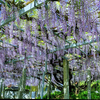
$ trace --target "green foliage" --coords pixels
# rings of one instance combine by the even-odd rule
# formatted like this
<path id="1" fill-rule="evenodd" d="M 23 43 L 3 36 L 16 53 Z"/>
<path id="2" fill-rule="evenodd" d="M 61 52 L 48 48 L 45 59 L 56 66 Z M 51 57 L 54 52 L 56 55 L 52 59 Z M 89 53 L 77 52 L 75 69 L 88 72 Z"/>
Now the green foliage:
<path id="1" fill-rule="evenodd" d="M 51 93 L 51 98 L 49 99 L 60 99 L 63 95 L 60 91 L 56 91 L 53 93 Z M 47 95 L 46 93 L 43 97 L 43 99 L 47 99 Z M 42 97 L 38 97 L 35 99 L 40 99 Z"/>
<path id="2" fill-rule="evenodd" d="M 87 99 L 87 93 L 89 92 L 85 91 L 82 91 L 84 92 L 80 92 L 78 95 L 79 98 L 83 99 Z"/>
<path id="3" fill-rule="evenodd" d="M 96 81 L 95 81 L 91 83 L 91 87 L 97 83 Z"/>
<path id="4" fill-rule="evenodd" d="M 85 85 L 85 81 L 81 81 L 79 84 L 80 86 Z"/>
<path id="5" fill-rule="evenodd" d="M 25 89 L 30 90 L 30 86 L 26 85 L 28 86 L 25 86 Z"/>
<path id="6" fill-rule="evenodd" d="M 100 89 L 99 91 L 100 87 L 99 80 L 97 81 L 92 82 L 91 87 L 91 99 L 100 99 L 100 92 L 99 94 Z M 86 91 L 82 90 L 81 89 L 78 95 L 75 95 L 75 91 L 74 91 L 70 93 L 70 99 L 87 99 L 87 95 L 88 93 L 86 89 Z M 51 99 L 63 99 L 64 95 L 62 92 L 56 91 L 53 93 L 51 93 Z M 85 81 L 81 81 L 79 84 L 79 86 L 81 86 L 85 85 Z M 47 94 L 43 96 L 43 99 L 47 99 Z M 95 91 L 95 86 L 93 85 L 96 85 L 96 90 Z M 40 99 L 40 97 L 39 97 L 35 99 Z M 98 83 L 98 87 L 96 84 Z"/>
<path id="7" fill-rule="evenodd" d="M 76 97 L 75 93 L 71 92 L 70 95 L 71 95 L 71 99 L 76 99 Z"/>
<path id="8" fill-rule="evenodd" d="M 84 91 L 80 92 L 76 97 L 75 93 L 71 92 L 70 95 L 70 99 L 77 99 L 75 98 L 82 99 L 87 99 L 87 96 L 88 92 L 87 91 Z M 51 93 L 51 99 L 62 99 L 63 98 L 63 94 L 61 92 L 55 91 L 57 92 Z M 94 91 L 95 92 L 91 92 L 91 99 L 100 99 L 100 94 L 99 93 Z M 46 93 L 43 97 L 43 99 L 47 99 L 47 95 Z M 35 99 L 40 99 L 42 97 L 38 97 Z"/>
<path id="9" fill-rule="evenodd" d="M 87 96 L 88 92 L 86 91 L 82 91 L 84 92 L 80 92 L 78 95 L 78 98 L 81 99 L 87 99 Z M 91 99 L 100 99 L 100 95 L 98 91 L 97 94 L 94 90 L 92 93 L 91 91 Z"/>
<path id="10" fill-rule="evenodd" d="M 98 80 L 91 83 L 91 99 L 100 99 L 100 95 L 99 90 L 100 92 L 99 88 L 100 90 L 100 83 L 99 85 L 100 80 Z M 81 90 L 77 97 L 79 98 L 77 99 L 87 99 L 87 94 L 88 94 L 87 90 L 85 91 L 83 91 Z M 79 85 L 85 85 L 84 81 L 79 83 L 81 84 Z M 98 82 L 98 86 L 97 84 Z M 71 96 L 72 96 L 72 95 L 71 94 Z"/>

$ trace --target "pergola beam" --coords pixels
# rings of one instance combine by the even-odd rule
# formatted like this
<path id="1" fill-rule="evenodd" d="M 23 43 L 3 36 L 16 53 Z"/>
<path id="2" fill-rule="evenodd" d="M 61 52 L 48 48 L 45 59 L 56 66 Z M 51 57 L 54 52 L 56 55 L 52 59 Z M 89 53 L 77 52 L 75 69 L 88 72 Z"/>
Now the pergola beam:
<path id="1" fill-rule="evenodd" d="M 35 2 L 33 2 L 20 10 L 19 12 L 19 16 L 21 16 L 33 10 L 34 9 L 36 9 L 36 7 L 40 7 L 43 3 L 43 2 L 47 2 L 50 0 L 42 0 L 40 1 L 38 0 L 35 6 L 34 3 Z M 71 45 L 68 45 L 61 49 L 62 48 L 56 48 L 55 50 L 48 52 L 51 53 L 61 50 L 72 48 L 76 48 L 82 45 L 85 45 L 90 44 L 97 41 L 96 40 L 95 38 L 94 40 L 88 41 L 86 41 L 82 43 L 72 44 L 68 41 L 65 42 L 67 42 Z M 16 19 L 15 15 L 14 17 L 10 18 L 9 18 L 5 21 L 4 21 L 0 24 L 0 28 L 6 24 L 7 24 L 12 21 Z M 3 0 L 0 0 L 1 1 Z M 55 35 L 56 35 L 56 34 L 55 33 Z M 59 36 L 58 35 L 58 37 L 59 37 Z"/>
<path id="2" fill-rule="evenodd" d="M 41 7 L 41 6 L 44 2 L 48 2 L 48 0 L 41 0 L 43 1 L 38 0 L 36 4 L 37 5 L 33 4 L 35 3 L 33 2 L 20 10 L 19 11 L 19 16 L 21 16 L 25 14 L 26 14 L 34 9 L 38 8 L 36 7 Z M 10 18 L 9 18 L 4 21 L 3 20 L 0 24 L 0 28 L 3 28 L 1 27 L 9 23 L 10 22 L 15 20 L 17 18 L 14 16 Z"/>
<path id="3" fill-rule="evenodd" d="M 10 43 L 2 41 L 1 39 L 0 42 L 10 45 L 14 47 L 19 47 L 16 45 L 14 45 Z"/>
<path id="4" fill-rule="evenodd" d="M 71 48 L 78 48 L 80 46 L 90 44 L 96 42 L 96 39 L 90 41 L 86 41 L 82 43 L 73 44 L 65 46 L 65 48 L 60 49 L 62 48 L 58 48 L 54 50 L 49 52 L 49 53 L 53 53 L 60 50 L 65 50 Z M 15 59 L 14 61 L 13 59 L 13 62 L 21 61 L 25 59 L 23 58 L 24 59 L 19 58 L 19 60 Z M 31 55 L 27 57 L 27 59 L 32 58 L 34 57 Z M 6 63 L 11 63 L 12 61 L 9 62 Z M 99 39 L 100 41 L 100 36 Z M 100 51 L 96 51 L 99 52 L 100 52 Z M 82 51 L 81 50 L 81 52 L 82 52 Z M 84 53 L 85 53 L 85 52 L 84 51 Z"/>
<path id="5" fill-rule="evenodd" d="M 83 45 L 88 45 L 89 44 L 90 45 L 92 43 L 97 42 L 96 37 L 94 40 L 86 41 L 82 43 L 73 44 L 67 45 L 63 48 L 56 48 L 56 49 L 49 52 L 49 53 L 53 53 L 60 50 L 65 50 L 71 48 L 76 48 Z M 100 41 L 100 36 L 99 39 Z M 99 50 L 98 52 L 100 52 Z"/>
<path id="6" fill-rule="evenodd" d="M 5 2 L 1 0 L 0 1 L 0 3 L 5 4 Z"/>
<path id="7" fill-rule="evenodd" d="M 2 0 L 0 0 L 0 4 L 1 3 L 5 5 L 6 3 L 9 8 L 10 8 L 10 5 L 6 2 Z"/>

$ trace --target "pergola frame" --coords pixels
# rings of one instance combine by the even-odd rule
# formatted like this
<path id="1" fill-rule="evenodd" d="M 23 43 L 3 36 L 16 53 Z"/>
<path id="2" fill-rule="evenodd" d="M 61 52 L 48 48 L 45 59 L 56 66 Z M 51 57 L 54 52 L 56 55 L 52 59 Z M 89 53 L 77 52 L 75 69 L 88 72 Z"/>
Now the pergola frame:
<path id="1" fill-rule="evenodd" d="M 60 48 L 56 48 L 56 49 L 49 52 L 49 53 L 53 53 L 60 50 L 65 50 L 71 48 L 78 48 L 80 46 L 84 45 L 88 45 L 88 43 L 91 47 L 92 45 L 91 44 L 95 42 L 99 42 L 100 41 L 100 37 L 99 36 L 99 41 L 96 40 L 96 38 L 89 41 L 85 41 L 78 43 L 73 44 L 70 42 L 66 40 L 67 43 L 69 43 L 69 45 L 67 45 L 63 48 L 62 49 Z M 28 5 L 20 10 L 19 11 L 19 16 L 21 16 L 25 14 L 26 14 L 34 9 L 37 9 L 37 7 L 41 7 L 41 6 L 45 1 L 46 3 L 50 1 L 49 0 L 45 0 L 41 1 L 37 0 L 37 3 L 35 3 L 33 2 Z M 8 18 L 6 21 L 2 21 L 2 23 L 0 23 L 0 28 L 1 28 L 5 25 L 10 23 L 10 22 L 15 20 L 16 18 L 14 15 L 12 18 Z M 29 57 L 25 58 L 25 57 L 21 59 L 20 57 L 19 60 L 15 59 L 12 61 L 14 62 L 22 60 L 31 58 L 33 56 L 30 55 Z M 45 73 L 43 73 L 43 82 L 44 84 L 44 79 Z M 64 59 L 64 66 L 66 66 L 66 62 Z M 47 67 L 47 61 L 44 63 L 46 64 L 45 67 Z M 4 4 L 5 3 L 1 0 L 0 1 L 0 2 Z M 10 45 L 14 47 L 14 45 L 12 44 L 8 44 Z M 82 52 L 85 54 L 86 54 L 84 51 L 80 50 Z M 100 51 L 99 51 L 96 49 L 94 49 L 98 52 L 100 52 Z M 69 59 L 65 57 L 62 58 L 64 58 L 68 60 Z M 3 42 L 2 39 L 0 42 Z M 36 38 L 41 39 L 39 37 Z M 13 62 L 11 61 L 7 63 Z M 68 93 L 68 89 L 67 87 L 67 91 Z M 58 37 L 60 36 L 58 35 L 57 35 Z M 67 65 L 68 63 L 68 62 L 67 60 Z M 66 80 L 67 82 L 69 81 L 67 80 Z M 43 89 L 44 85 L 42 88 Z M 22 28 L 21 30 L 23 30 Z M 67 77 L 69 77 L 68 75 Z M 43 94 L 43 90 L 42 91 Z M 55 34 L 56 36 L 56 33 Z M 66 96 L 65 97 L 66 99 Z"/>
<path id="2" fill-rule="evenodd" d="M 37 9 L 37 7 L 41 7 L 41 6 L 45 1 L 46 3 L 50 1 L 48 0 L 40 0 L 42 1 L 37 0 L 37 2 L 35 3 L 33 2 L 28 5 L 20 10 L 19 11 L 19 16 L 21 16 L 25 14 L 26 14 L 34 9 Z M 79 43 L 75 43 L 73 44 L 67 40 L 65 41 L 70 44 L 68 45 L 66 45 L 65 48 L 61 49 L 62 48 L 56 48 L 56 49 L 49 52 L 50 53 L 51 53 L 61 50 L 65 50 L 71 48 L 76 48 L 83 45 L 89 45 L 87 44 L 91 45 L 91 43 L 97 42 L 96 39 L 93 39 L 89 41 L 84 41 Z M 16 16 L 11 17 L 13 18 L 7 18 L 4 22 L 3 20 L 0 24 L 0 28 L 1 28 L 5 25 L 10 23 L 8 22 L 14 21 L 16 18 Z M 4 3 L 6 3 L 1 0 L 0 1 L 0 2 L 4 4 Z M 9 45 L 17 47 L 15 45 L 7 43 L 10 44 Z M 21 31 L 25 31 L 21 28 L 20 29 Z M 60 36 L 55 34 L 57 33 L 54 33 L 55 35 L 59 37 Z M 36 37 L 39 39 L 40 39 L 40 37 Z M 3 42 L 2 39 L 0 42 Z M 100 51 L 95 50 L 98 52 L 100 52 Z M 81 51 L 83 52 L 82 49 Z M 7 5 L 9 5 L 8 3 Z M 35 5 L 34 6 L 34 4 L 35 4 Z M 99 39 L 100 41 L 100 38 Z"/>

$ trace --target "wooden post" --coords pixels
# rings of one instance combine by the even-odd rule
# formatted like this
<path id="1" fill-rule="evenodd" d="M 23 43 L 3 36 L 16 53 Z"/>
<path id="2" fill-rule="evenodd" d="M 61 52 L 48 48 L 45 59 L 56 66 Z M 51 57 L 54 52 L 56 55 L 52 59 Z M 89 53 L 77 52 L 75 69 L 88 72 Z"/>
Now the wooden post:
<path id="1" fill-rule="evenodd" d="M 46 44 L 46 52 L 45 63 L 45 72 L 47 72 L 47 42 Z"/>
<path id="2" fill-rule="evenodd" d="M 87 99 L 91 99 L 91 74 L 90 67 L 87 72 L 88 73 L 87 80 L 87 84 L 88 92 Z"/>
<path id="3" fill-rule="evenodd" d="M 32 99 L 32 84 L 31 84 L 29 92 L 30 94 L 30 99 Z"/>
<path id="4" fill-rule="evenodd" d="M 2 99 L 2 95 L 1 97 L 2 93 L 2 83 L 3 83 L 1 79 L 0 86 L 0 99 Z"/>
<path id="5" fill-rule="evenodd" d="M 66 59 L 64 59 L 63 62 L 63 71 L 64 79 L 63 77 L 64 87 L 63 86 L 64 93 L 64 99 L 69 99 L 69 61 Z"/>
<path id="6" fill-rule="evenodd" d="M 41 96 L 40 95 L 40 81 L 39 79 L 38 91 L 38 96 L 37 97 Z"/>
<path id="7" fill-rule="evenodd" d="M 5 83 L 3 86 L 3 99 L 5 99 Z"/>
<path id="8" fill-rule="evenodd" d="M 43 72 L 42 84 L 42 88 L 41 95 L 41 99 L 43 99 L 43 94 L 44 90 L 43 92 L 44 88 L 44 84 L 45 72 Z"/>
<path id="9" fill-rule="evenodd" d="M 22 71 L 22 78 L 20 80 L 20 89 L 18 93 L 18 99 L 22 99 L 23 98 L 23 94 L 25 90 L 26 80 L 26 68 L 24 67 Z"/>
<path id="10" fill-rule="evenodd" d="M 51 74 L 52 73 L 48 74 L 48 81 L 47 86 L 48 84 L 47 93 L 47 99 L 50 99 L 51 89 Z"/>

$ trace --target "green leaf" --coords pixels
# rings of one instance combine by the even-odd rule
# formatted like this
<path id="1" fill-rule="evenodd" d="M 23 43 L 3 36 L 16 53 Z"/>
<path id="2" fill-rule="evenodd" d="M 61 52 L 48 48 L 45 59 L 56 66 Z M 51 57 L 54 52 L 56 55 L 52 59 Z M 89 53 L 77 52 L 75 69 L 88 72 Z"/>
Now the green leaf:
<path id="1" fill-rule="evenodd" d="M 32 10 L 34 11 L 28 13 L 28 16 L 31 17 L 38 18 L 38 14 L 37 9 Z"/>
<path id="2" fill-rule="evenodd" d="M 60 2 L 57 1 L 56 4 L 57 9 L 60 9 Z"/>
<path id="3" fill-rule="evenodd" d="M 88 34 L 88 32 L 85 32 L 85 34 Z"/>
<path id="4" fill-rule="evenodd" d="M 13 42 L 12 41 L 12 39 L 9 39 L 9 43 Z"/>
<path id="5" fill-rule="evenodd" d="M 15 0 L 15 3 L 18 3 L 19 1 L 20 0 Z"/>
<path id="6" fill-rule="evenodd" d="M 3 34 L 1 37 L 1 39 L 7 38 L 5 37 L 7 36 Z"/>
<path id="7" fill-rule="evenodd" d="M 44 41 L 42 40 L 40 41 L 38 41 L 38 45 L 45 45 Z"/>

